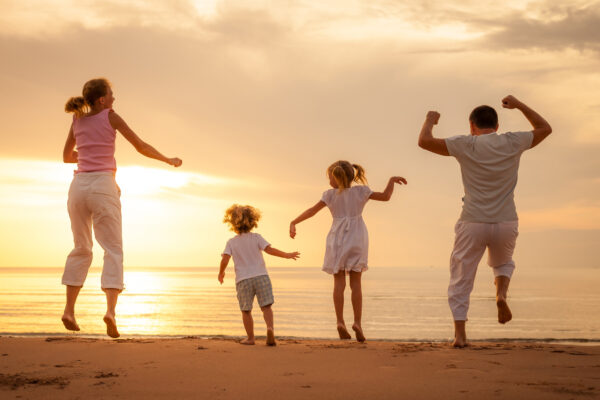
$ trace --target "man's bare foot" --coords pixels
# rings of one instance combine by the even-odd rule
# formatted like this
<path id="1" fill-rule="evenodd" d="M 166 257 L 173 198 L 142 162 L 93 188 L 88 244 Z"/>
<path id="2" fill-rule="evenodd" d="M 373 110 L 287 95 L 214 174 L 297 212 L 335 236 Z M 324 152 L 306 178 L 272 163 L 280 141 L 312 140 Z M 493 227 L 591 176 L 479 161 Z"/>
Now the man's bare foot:
<path id="1" fill-rule="evenodd" d="M 269 346 L 276 346 L 276 343 L 273 329 L 267 329 L 267 334 L 266 345 Z"/>
<path id="2" fill-rule="evenodd" d="M 112 338 L 118 338 L 120 335 L 118 331 L 115 318 L 111 315 L 110 314 L 106 314 L 103 319 L 106 325 L 107 329 L 107 335 Z"/>
<path id="3" fill-rule="evenodd" d="M 357 341 L 363 343 L 366 339 L 363 333 L 362 329 L 359 325 L 355 324 L 353 324 L 352 329 L 354 330 L 356 337 Z"/>
<path id="4" fill-rule="evenodd" d="M 466 321 L 460 320 L 454 320 L 455 334 L 455 338 L 452 344 L 453 348 L 463 348 L 469 345 L 467 344 L 466 329 Z"/>
<path id="5" fill-rule="evenodd" d="M 244 338 L 246 339 L 242 339 L 239 343 L 243 345 L 254 345 L 255 343 L 255 342 L 254 338 L 250 339 L 251 338 Z"/>
<path id="6" fill-rule="evenodd" d="M 498 321 L 499 323 L 504 324 L 508 322 L 512 319 L 512 314 L 510 309 L 505 299 L 501 297 L 497 297 L 496 304 L 497 304 L 498 314 Z"/>
<path id="7" fill-rule="evenodd" d="M 345 325 L 343 324 L 338 324 L 337 327 L 338 332 L 340 339 L 345 340 L 351 339 L 351 335 L 349 334 Z"/>
<path id="8" fill-rule="evenodd" d="M 61 319 L 63 324 L 67 330 L 76 331 L 80 331 L 80 328 L 75 319 L 73 315 L 64 314 Z"/>

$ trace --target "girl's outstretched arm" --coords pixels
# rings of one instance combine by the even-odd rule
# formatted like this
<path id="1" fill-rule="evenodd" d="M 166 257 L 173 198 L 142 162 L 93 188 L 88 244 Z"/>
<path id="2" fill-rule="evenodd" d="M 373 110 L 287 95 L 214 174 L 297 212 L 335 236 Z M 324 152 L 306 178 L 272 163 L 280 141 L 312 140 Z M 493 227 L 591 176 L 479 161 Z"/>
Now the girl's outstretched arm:
<path id="1" fill-rule="evenodd" d="M 73 128 L 71 125 L 68 135 L 63 151 L 63 163 L 78 163 L 78 153 L 74 150 L 76 143 L 73 132 Z"/>
<path id="2" fill-rule="evenodd" d="M 305 211 L 299 216 L 290 223 L 290 238 L 294 238 L 296 234 L 296 230 L 295 225 L 305 220 L 314 216 L 315 214 L 326 206 L 324 202 L 320 200 L 320 201 L 310 208 Z"/>
<path id="3" fill-rule="evenodd" d="M 109 120 L 112 127 L 120 132 L 135 148 L 138 152 L 147 157 L 159 160 L 176 167 L 181 166 L 182 160 L 178 158 L 168 158 L 163 155 L 151 145 L 143 141 L 127 124 L 116 112 L 112 111 L 109 114 Z"/>
<path id="4" fill-rule="evenodd" d="M 295 252 L 287 253 L 272 247 L 273 246 L 267 246 L 264 250 L 266 253 L 275 256 L 288 259 L 292 259 L 296 260 L 299 256 L 300 254 L 299 252 Z"/>
<path id="5" fill-rule="evenodd" d="M 227 254 L 222 254 L 222 259 L 220 265 L 220 270 L 218 276 L 218 280 L 222 285 L 223 283 L 225 274 L 225 270 L 231 257 L 231 256 Z"/>
<path id="6" fill-rule="evenodd" d="M 383 192 L 375 192 L 371 193 L 369 199 L 380 201 L 389 201 L 392 195 L 395 183 L 400 184 L 407 184 L 406 178 L 396 176 L 390 178 L 388 184 Z"/>

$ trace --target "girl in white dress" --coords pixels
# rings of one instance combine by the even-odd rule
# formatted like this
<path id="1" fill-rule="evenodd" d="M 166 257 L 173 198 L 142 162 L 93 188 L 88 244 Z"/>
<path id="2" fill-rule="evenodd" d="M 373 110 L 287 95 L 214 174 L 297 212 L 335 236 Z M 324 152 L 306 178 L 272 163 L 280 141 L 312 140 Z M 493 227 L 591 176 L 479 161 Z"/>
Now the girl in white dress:
<path id="1" fill-rule="evenodd" d="M 337 161 L 327 168 L 327 174 L 332 188 L 324 192 L 321 200 L 312 207 L 308 209 L 290 223 L 290 237 L 295 238 L 297 224 L 313 216 L 326 206 L 330 209 L 333 218 L 333 222 L 326 241 L 326 250 L 322 270 L 334 276 L 334 285 L 333 298 L 337 321 L 337 328 L 340 339 L 351 339 L 343 319 L 344 291 L 346 284 L 345 274 L 349 274 L 354 316 L 353 329 L 359 342 L 366 341 L 361 327 L 362 305 L 361 274 L 368 269 L 368 233 L 361 214 L 366 203 L 369 199 L 381 201 L 388 201 L 393 193 L 394 183 L 401 184 L 408 183 L 404 178 L 395 176 L 390 178 L 384 192 L 374 192 L 366 185 L 367 181 L 364 170 L 361 166 L 347 161 Z M 359 182 L 364 185 L 351 186 L 352 182 Z"/>

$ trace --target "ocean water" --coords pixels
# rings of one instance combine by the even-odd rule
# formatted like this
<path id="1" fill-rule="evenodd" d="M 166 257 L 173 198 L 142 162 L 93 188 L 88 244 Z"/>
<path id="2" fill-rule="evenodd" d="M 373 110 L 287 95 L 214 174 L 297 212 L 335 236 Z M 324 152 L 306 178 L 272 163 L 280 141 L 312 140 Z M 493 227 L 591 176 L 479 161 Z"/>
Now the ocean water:
<path id="1" fill-rule="evenodd" d="M 471 298 L 468 331 L 469 339 L 535 339 L 600 341 L 600 269 L 530 270 L 521 268 L 515 272 L 509 293 L 509 303 L 513 312 L 513 321 L 505 325 L 497 324 L 492 271 L 481 265 Z M 235 293 L 233 269 L 228 269 L 225 285 L 220 285 L 217 280 L 217 268 L 125 268 L 126 289 L 119 298 L 116 317 L 122 337 L 149 336 L 244 336 L 244 331 Z M 447 268 L 373 267 L 363 274 L 363 328 L 368 339 L 435 341 L 450 340 L 453 335 L 452 320 L 446 297 L 448 274 Z M 39 335 L 70 334 L 63 327 L 60 319 L 64 305 L 64 288 L 60 283 L 62 268 L 0 268 L 0 335 Z M 337 338 L 332 297 L 333 278 L 316 267 L 269 268 L 275 295 L 274 311 L 276 334 L 281 337 L 318 338 Z M 105 299 L 100 287 L 100 269 L 92 268 L 77 303 L 76 312 L 82 335 L 104 335 L 105 329 L 102 320 L 105 310 Z M 256 335 L 264 335 L 264 325 L 259 307 L 255 302 L 254 314 Z M 346 290 L 345 318 L 349 329 L 353 319 L 349 286 Z"/>

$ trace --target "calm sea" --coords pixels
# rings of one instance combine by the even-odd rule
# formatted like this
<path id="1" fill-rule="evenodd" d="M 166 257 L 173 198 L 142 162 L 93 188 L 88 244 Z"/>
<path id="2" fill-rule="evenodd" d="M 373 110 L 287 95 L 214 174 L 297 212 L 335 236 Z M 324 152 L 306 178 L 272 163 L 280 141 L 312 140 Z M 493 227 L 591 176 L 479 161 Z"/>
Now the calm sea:
<path id="1" fill-rule="evenodd" d="M 515 274 L 509 294 L 514 320 L 504 326 L 497 324 L 496 317 L 493 277 L 489 268 L 481 266 L 472 296 L 468 332 L 470 339 L 543 339 L 600 341 L 600 269 L 533 270 L 519 269 Z M 224 286 L 217 283 L 217 268 L 127 268 L 125 275 L 127 288 L 119 298 L 117 321 L 123 337 L 144 336 L 243 336 L 244 332 L 236 299 L 233 270 L 229 270 Z M 363 277 L 363 327 L 368 339 L 439 341 L 449 340 L 453 336 L 452 321 L 446 298 L 448 272 L 446 268 L 372 267 Z M 62 268 L 0 268 L 0 335 L 41 335 L 66 334 L 60 320 L 64 304 L 64 288 L 60 283 Z M 274 314 L 277 336 L 308 338 L 337 338 L 332 300 L 332 278 L 315 267 L 273 268 L 269 269 L 275 296 Z M 100 290 L 100 269 L 92 268 L 78 301 L 76 311 L 83 335 L 104 335 L 103 315 L 105 311 L 105 296 Z M 255 303 L 254 313 L 256 334 L 263 335 L 264 327 L 260 310 Z M 352 311 L 348 286 L 345 313 L 348 326 L 352 324 Z"/>

